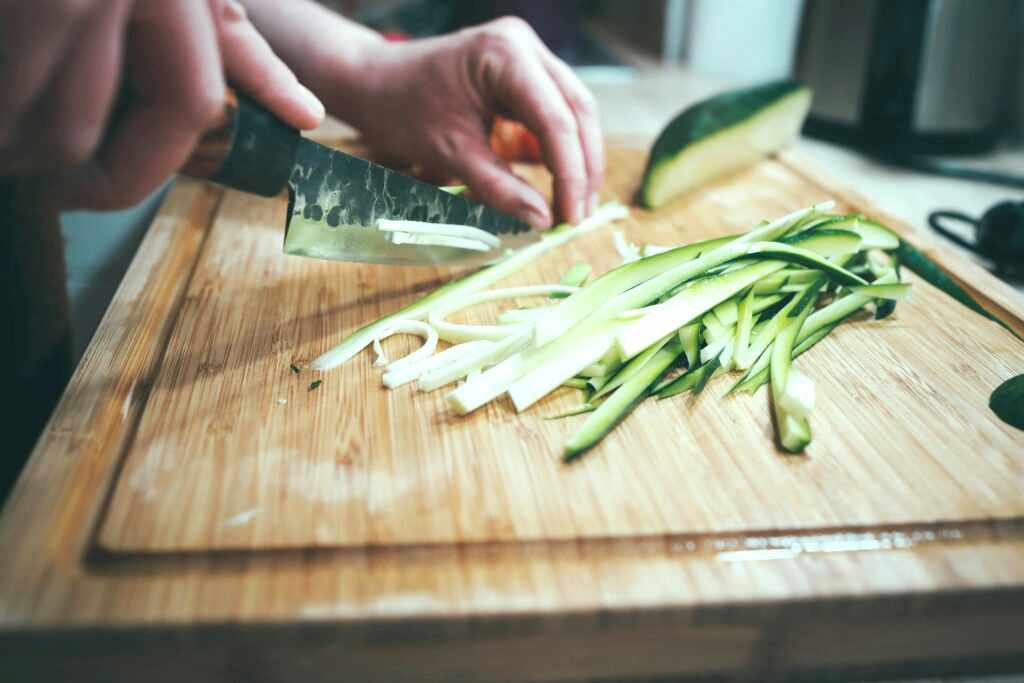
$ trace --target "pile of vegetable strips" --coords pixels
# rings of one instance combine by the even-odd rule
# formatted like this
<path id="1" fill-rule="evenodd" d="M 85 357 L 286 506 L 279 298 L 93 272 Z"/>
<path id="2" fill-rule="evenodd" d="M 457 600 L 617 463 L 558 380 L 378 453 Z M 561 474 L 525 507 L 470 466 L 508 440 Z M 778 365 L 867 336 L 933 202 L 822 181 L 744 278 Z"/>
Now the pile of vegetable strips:
<path id="1" fill-rule="evenodd" d="M 498 262 L 445 285 L 408 306 L 362 328 L 310 364 L 313 369 L 326 370 L 344 362 L 370 344 L 376 348 L 385 386 L 392 388 L 414 381 L 426 392 L 457 383 L 446 402 L 457 414 L 466 414 L 506 394 L 520 413 L 562 386 L 582 390 L 583 403 L 562 416 L 589 414 L 564 446 L 563 458 L 568 461 L 591 449 L 645 398 L 664 399 L 688 392 L 698 395 L 712 378 L 732 371 L 743 372 L 729 392 L 753 392 L 768 383 L 778 442 L 785 451 L 800 453 L 811 441 L 810 415 L 814 404 L 814 382 L 793 366 L 793 360 L 826 337 L 840 323 L 870 304 L 879 320 L 891 314 L 897 301 L 909 296 L 909 285 L 901 282 L 897 258 L 899 239 L 892 231 L 860 215 L 836 215 L 831 201 L 796 211 L 743 233 L 672 248 L 630 245 L 620 238 L 617 244 L 626 262 L 589 282 L 590 265 L 578 263 L 558 283 L 490 290 L 490 286 L 565 243 L 627 216 L 626 207 L 608 203 L 579 225 L 557 227 L 538 242 L 510 254 Z M 518 300 L 526 297 L 548 297 L 541 306 L 504 310 L 497 324 L 462 324 L 446 320 L 454 312 L 488 300 Z M 424 337 L 421 348 L 392 363 L 385 358 L 379 340 L 401 332 Z M 452 345 L 437 353 L 439 340 Z"/>

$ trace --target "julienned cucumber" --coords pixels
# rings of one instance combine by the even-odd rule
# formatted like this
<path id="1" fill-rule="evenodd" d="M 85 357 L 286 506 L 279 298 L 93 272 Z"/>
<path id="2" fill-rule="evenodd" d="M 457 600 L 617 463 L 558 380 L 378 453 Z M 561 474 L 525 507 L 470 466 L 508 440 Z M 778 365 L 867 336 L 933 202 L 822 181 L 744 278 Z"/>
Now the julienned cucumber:
<path id="1" fill-rule="evenodd" d="M 777 150 L 797 134 L 805 118 L 811 102 L 811 90 L 795 81 L 784 80 L 739 90 L 729 91 L 698 103 L 681 112 L 660 134 L 652 148 L 640 191 L 640 201 L 648 208 L 660 207 L 673 198 L 709 180 L 751 164 Z"/>
<path id="2" fill-rule="evenodd" d="M 564 446 L 563 457 L 570 460 L 596 445 L 645 398 L 655 393 L 660 399 L 684 392 L 699 393 L 709 381 L 734 369 L 749 369 L 734 389 L 751 391 L 770 380 L 781 447 L 799 453 L 811 440 L 809 413 L 813 407 L 814 383 L 791 366 L 794 358 L 821 340 L 843 320 L 868 303 L 878 306 L 906 298 L 908 286 L 899 282 L 894 260 L 879 253 L 899 247 L 891 232 L 860 216 L 830 215 L 831 202 L 804 208 L 741 234 L 659 251 L 625 264 L 587 282 L 587 266 L 580 264 L 565 275 L 565 284 L 493 289 L 490 285 L 559 243 L 598 226 L 565 227 L 540 244 L 516 253 L 494 266 L 452 283 L 408 307 L 362 329 L 315 365 L 338 363 L 365 345 L 397 332 L 415 331 L 462 342 L 432 356 L 422 350 L 388 365 L 384 382 L 390 387 L 415 381 L 426 392 L 465 378 L 445 399 L 453 411 L 464 415 L 505 394 L 520 413 L 565 385 L 584 391 L 581 405 L 554 417 L 591 413 Z M 446 322 L 447 313 L 480 302 L 554 293 L 572 293 L 559 303 L 532 309 L 511 308 L 499 315 L 500 325 Z M 602 221 L 622 215 L 618 207 L 606 207 Z M 662 380 L 673 369 L 687 369 L 679 378 Z M 830 303 L 819 305 L 822 294 Z"/>
<path id="3" fill-rule="evenodd" d="M 580 429 L 566 442 L 562 459 L 569 462 L 594 446 L 623 419 L 627 416 L 646 395 L 649 388 L 663 375 L 682 352 L 682 348 L 677 339 L 673 339 L 660 349 L 628 379 L 613 392 L 587 419 Z"/>

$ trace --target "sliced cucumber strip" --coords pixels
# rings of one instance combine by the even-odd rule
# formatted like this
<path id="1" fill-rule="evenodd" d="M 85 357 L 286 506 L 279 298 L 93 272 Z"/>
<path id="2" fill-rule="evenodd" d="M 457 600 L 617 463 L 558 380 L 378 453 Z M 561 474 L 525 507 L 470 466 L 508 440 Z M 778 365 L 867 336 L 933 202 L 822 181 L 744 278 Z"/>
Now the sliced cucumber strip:
<path id="1" fill-rule="evenodd" d="M 570 461 L 593 447 L 623 419 L 629 414 L 642 399 L 646 397 L 648 389 L 668 370 L 682 352 L 680 345 L 673 339 L 656 353 L 644 366 L 603 401 L 577 432 L 570 437 L 564 446 L 563 461 Z"/>

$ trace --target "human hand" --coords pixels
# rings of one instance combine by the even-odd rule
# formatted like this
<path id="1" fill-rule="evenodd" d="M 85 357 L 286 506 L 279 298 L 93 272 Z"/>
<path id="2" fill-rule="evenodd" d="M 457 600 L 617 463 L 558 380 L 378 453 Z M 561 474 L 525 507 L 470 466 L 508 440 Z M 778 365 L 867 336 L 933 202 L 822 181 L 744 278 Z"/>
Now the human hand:
<path id="1" fill-rule="evenodd" d="M 225 78 L 296 128 L 314 128 L 323 117 L 323 108 L 257 32 L 236 0 L 33 0 L 0 0 L 0 82 L 6 95 L 0 101 L 0 176 L 32 176 L 39 191 L 58 206 L 108 209 L 124 207 L 139 201 L 183 165 L 200 135 L 222 110 L 225 98 Z"/>
<path id="2" fill-rule="evenodd" d="M 522 218 L 537 228 L 552 225 L 551 211 L 539 192 L 515 175 L 489 146 L 488 133 L 494 113 L 524 122 L 539 138 L 544 161 L 554 176 L 554 204 L 560 219 L 577 222 L 594 209 L 604 170 L 604 152 L 597 109 L 591 94 L 567 66 L 552 54 L 523 20 L 505 18 L 450 35 L 411 42 L 381 44 L 362 66 L 359 77 L 341 85 L 335 92 L 319 91 L 329 107 L 358 128 L 370 146 L 388 162 L 400 161 L 419 164 L 428 176 L 457 175 L 483 202 Z"/>

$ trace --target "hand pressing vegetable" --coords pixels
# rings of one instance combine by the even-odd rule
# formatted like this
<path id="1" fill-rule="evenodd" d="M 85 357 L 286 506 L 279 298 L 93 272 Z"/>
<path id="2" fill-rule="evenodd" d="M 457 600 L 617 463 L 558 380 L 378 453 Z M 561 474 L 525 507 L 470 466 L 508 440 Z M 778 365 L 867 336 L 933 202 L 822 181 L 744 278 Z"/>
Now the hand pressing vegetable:
<path id="1" fill-rule="evenodd" d="M 391 165 L 419 165 L 427 177 L 441 183 L 454 175 L 467 184 L 479 201 L 517 216 L 536 227 L 549 227 L 555 219 L 576 223 L 593 211 L 603 175 L 604 155 L 597 109 L 592 96 L 567 65 L 554 56 L 524 21 L 509 17 L 444 36 L 404 42 L 388 42 L 373 34 L 356 33 L 345 21 L 303 0 L 282 3 L 262 0 L 249 9 L 285 58 L 323 99 L 329 111 L 359 129 L 376 154 Z M 554 176 L 554 212 L 537 190 L 514 175 L 490 145 L 489 134 L 495 113 L 521 122 L 538 137 L 543 160 Z"/>

